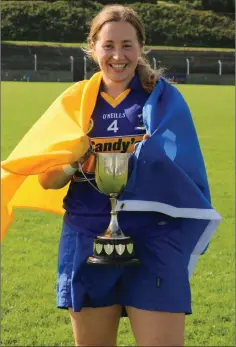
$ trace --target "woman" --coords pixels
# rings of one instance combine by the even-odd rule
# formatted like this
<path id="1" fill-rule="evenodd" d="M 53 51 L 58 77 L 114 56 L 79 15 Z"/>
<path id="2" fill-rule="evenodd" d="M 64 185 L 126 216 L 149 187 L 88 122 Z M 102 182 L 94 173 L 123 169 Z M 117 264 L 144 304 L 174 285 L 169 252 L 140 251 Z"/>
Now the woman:
<path id="1" fill-rule="evenodd" d="M 149 346 L 182 346 L 184 342 L 184 328 L 185 314 L 191 313 L 190 294 L 187 266 L 187 259 L 177 240 L 181 227 L 179 220 L 157 212 L 123 212 L 119 214 L 119 222 L 125 233 L 131 235 L 135 242 L 145 231 L 147 239 L 154 236 L 162 249 L 153 254 L 153 262 L 165 263 L 166 275 L 158 276 L 149 269 L 147 262 L 135 268 L 115 269 L 92 267 L 86 263 L 86 256 L 91 255 L 93 238 L 105 230 L 109 222 L 110 203 L 108 197 L 97 192 L 86 182 L 79 180 L 80 175 L 77 171 L 78 163 L 74 162 L 63 167 L 49 170 L 40 177 L 40 183 L 46 189 L 58 189 L 72 181 L 64 201 L 65 214 L 60 247 L 57 293 L 58 307 L 69 308 L 76 345 L 81 346 L 85 345 L 110 346 L 116 345 L 117 328 L 124 306 L 130 320 L 133 332 L 138 345 Z M 102 74 L 101 85 L 92 117 L 93 126 L 89 134 L 94 151 L 103 151 L 122 138 L 123 151 L 133 152 L 130 139 L 134 137 L 133 143 L 147 139 L 149 135 L 138 129 L 143 107 L 158 81 L 159 73 L 154 72 L 142 56 L 145 38 L 143 26 L 133 9 L 115 5 L 106 7 L 93 19 L 89 36 L 89 48 L 87 52 L 99 66 Z M 88 238 L 88 253 L 83 256 L 81 250 L 85 245 L 85 234 Z M 84 166 L 88 174 L 94 165 L 88 160 Z M 91 286 L 101 293 L 93 298 Z M 171 259 L 167 261 L 163 249 L 169 254 Z M 176 256 L 176 247 L 180 247 Z M 183 285 L 175 284 L 179 280 Z"/>
<path id="2" fill-rule="evenodd" d="M 184 326 L 185 312 L 190 312 L 190 299 L 189 288 L 185 289 L 182 294 L 187 296 L 186 305 L 182 312 L 165 312 L 145 310 L 145 302 L 139 307 L 137 297 L 137 307 L 129 304 L 126 291 L 134 292 L 139 282 L 146 281 L 151 285 L 152 279 L 155 284 L 155 275 L 147 276 L 147 271 L 143 265 L 139 269 L 127 268 L 121 273 L 121 269 L 94 268 L 93 271 L 100 274 L 95 278 L 105 281 L 104 288 L 109 288 L 113 283 L 113 288 L 95 303 L 85 295 L 79 306 L 73 307 L 72 300 L 75 306 L 76 299 L 72 299 L 70 295 L 83 296 L 82 292 L 77 291 L 72 293 L 70 283 L 73 271 L 77 271 L 75 261 L 75 253 L 79 251 L 79 246 L 75 246 L 79 233 L 86 233 L 86 229 L 92 228 L 94 232 L 94 237 L 104 231 L 109 223 L 110 202 L 107 196 L 100 194 L 87 183 L 72 181 L 67 195 L 64 200 L 64 206 L 66 210 L 60 248 L 57 293 L 58 291 L 58 307 L 69 308 L 76 345 L 115 346 L 118 326 L 123 304 L 127 299 L 126 310 L 138 345 L 155 346 L 181 346 L 184 342 Z M 122 6 L 105 7 L 93 20 L 89 37 L 89 48 L 88 52 L 99 66 L 102 73 L 102 81 L 100 91 L 92 118 L 94 125 L 89 134 L 94 148 L 104 141 L 103 145 L 123 137 L 127 140 L 134 136 L 136 141 L 147 138 L 143 131 L 137 130 L 140 112 L 156 83 L 158 75 L 151 69 L 142 56 L 145 38 L 142 24 L 134 11 Z M 40 176 L 40 183 L 46 189 L 57 189 L 62 187 L 70 181 L 77 168 L 77 162 L 63 168 L 52 169 Z M 140 217 L 134 212 L 120 221 L 122 229 L 126 231 L 125 218 L 139 219 L 134 226 L 134 230 L 144 220 L 151 219 L 147 228 L 153 228 L 153 224 L 159 220 L 163 223 L 163 217 L 155 216 L 153 212 Z M 133 106 L 129 119 L 124 111 Z M 111 272 L 118 272 L 117 278 L 112 278 Z M 120 118 L 109 118 L 112 114 Z M 159 232 L 167 232 L 161 227 Z M 129 152 L 134 151 L 130 145 Z M 125 280 L 131 283 L 124 285 Z M 141 226 L 140 232 L 144 231 Z"/>
<path id="3" fill-rule="evenodd" d="M 191 300 L 189 276 L 198 256 L 207 246 L 220 218 L 210 205 L 210 198 L 204 165 L 194 128 L 188 108 L 179 92 L 151 69 L 142 54 L 145 38 L 143 26 L 136 13 L 131 8 L 115 5 L 105 7 L 92 21 L 87 52 L 97 63 L 101 71 L 93 76 L 90 81 L 82 81 L 72 87 L 72 94 L 65 93 L 60 100 L 60 113 L 57 108 L 58 100 L 51 109 L 52 117 L 45 116 L 42 120 L 44 135 L 49 126 L 56 125 L 57 130 L 53 136 L 50 128 L 52 146 L 27 147 L 27 138 L 33 140 L 38 126 L 32 128 L 30 134 L 23 142 L 31 161 L 19 157 L 22 151 L 20 146 L 2 166 L 8 173 L 4 190 L 11 200 L 13 193 L 7 189 L 11 178 L 16 180 L 12 190 L 20 188 L 14 199 L 15 206 L 24 206 L 17 199 L 27 199 L 31 193 L 31 200 L 39 196 L 30 187 L 36 184 L 34 176 L 23 182 L 23 175 L 38 175 L 38 179 L 45 192 L 59 190 L 70 183 L 63 205 L 66 210 L 61 237 L 59 253 L 57 293 L 57 307 L 69 309 L 76 346 L 115 346 L 120 316 L 127 314 L 130 320 L 133 333 L 139 346 L 184 346 L 185 315 L 191 313 Z M 84 131 L 90 126 L 90 143 L 95 151 L 126 152 L 135 152 L 134 169 L 118 204 L 120 225 L 122 230 L 133 239 L 141 265 L 134 267 L 123 267 L 117 268 L 88 265 L 87 258 L 93 253 L 93 239 L 108 227 L 110 216 L 110 203 L 108 197 L 99 193 L 83 180 L 78 169 L 78 160 L 83 163 L 83 168 L 89 178 L 93 178 L 93 163 L 89 153 L 83 155 L 88 148 L 87 136 L 81 135 L 85 145 L 74 150 L 75 144 L 71 138 L 77 136 L 77 114 L 83 115 L 79 122 Z M 62 108 L 62 114 L 70 114 L 70 120 L 60 117 Z M 72 135 L 62 131 L 65 123 Z M 74 154 L 68 157 L 69 149 Z M 52 152 L 46 158 L 47 150 Z M 66 143 L 67 151 L 62 148 Z M 59 147 L 58 138 L 62 138 Z M 65 159 L 71 157 L 70 163 Z"/>

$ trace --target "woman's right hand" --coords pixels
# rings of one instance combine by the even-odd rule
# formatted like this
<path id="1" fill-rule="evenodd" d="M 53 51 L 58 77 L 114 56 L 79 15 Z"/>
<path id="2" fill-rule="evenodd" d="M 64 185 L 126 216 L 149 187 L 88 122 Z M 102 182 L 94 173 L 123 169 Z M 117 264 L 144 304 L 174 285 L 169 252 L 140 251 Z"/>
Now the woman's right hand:
<path id="1" fill-rule="evenodd" d="M 61 166 L 63 165 L 53 167 L 47 170 L 46 172 L 39 175 L 38 178 L 40 185 L 45 189 L 58 189 L 62 188 L 71 181 L 72 177 L 76 171 L 72 169 L 78 169 L 80 164 L 82 164 L 86 162 L 91 155 L 92 153 L 92 146 L 90 141 L 90 146 L 87 152 L 79 160 L 66 165 Z"/>

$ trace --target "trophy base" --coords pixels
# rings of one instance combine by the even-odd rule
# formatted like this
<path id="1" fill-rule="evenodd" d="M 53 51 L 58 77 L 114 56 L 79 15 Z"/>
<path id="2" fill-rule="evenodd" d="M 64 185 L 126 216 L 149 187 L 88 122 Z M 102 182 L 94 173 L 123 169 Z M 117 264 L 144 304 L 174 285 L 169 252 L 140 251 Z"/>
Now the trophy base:
<path id="1" fill-rule="evenodd" d="M 131 266 L 138 265 L 140 264 L 140 260 L 138 258 L 128 259 L 115 259 L 102 257 L 90 256 L 87 261 L 87 264 L 94 265 L 113 266 L 117 267 L 124 266 Z"/>
<path id="2" fill-rule="evenodd" d="M 94 249 L 93 254 L 87 259 L 87 263 L 92 265 L 113 266 L 126 266 L 139 265 L 140 261 L 137 257 L 134 250 L 133 240 L 129 237 L 125 236 L 118 238 L 113 237 L 109 238 L 102 235 L 99 236 L 94 239 Z"/>

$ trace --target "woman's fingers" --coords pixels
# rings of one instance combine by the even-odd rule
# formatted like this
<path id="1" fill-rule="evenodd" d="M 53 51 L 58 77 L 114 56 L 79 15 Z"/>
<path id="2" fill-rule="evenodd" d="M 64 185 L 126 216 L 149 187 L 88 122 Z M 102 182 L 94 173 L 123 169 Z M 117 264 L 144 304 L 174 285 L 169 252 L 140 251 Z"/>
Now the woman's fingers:
<path id="1" fill-rule="evenodd" d="M 144 134 L 143 139 L 143 140 L 147 140 L 150 136 L 149 134 Z"/>

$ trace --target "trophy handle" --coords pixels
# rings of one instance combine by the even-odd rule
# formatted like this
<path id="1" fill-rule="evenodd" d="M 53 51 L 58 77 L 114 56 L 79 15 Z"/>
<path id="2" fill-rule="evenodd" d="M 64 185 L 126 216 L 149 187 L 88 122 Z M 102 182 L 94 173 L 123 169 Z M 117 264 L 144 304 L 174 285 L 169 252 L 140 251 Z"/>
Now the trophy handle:
<path id="1" fill-rule="evenodd" d="M 99 190 L 91 181 L 91 180 L 87 178 L 84 172 L 82 167 L 82 163 L 78 163 L 79 169 L 79 170 L 82 174 L 85 179 L 93 188 L 99 192 L 99 193 L 104 194 L 104 193 Z M 96 157 L 96 153 L 91 150 L 90 153 Z"/>

